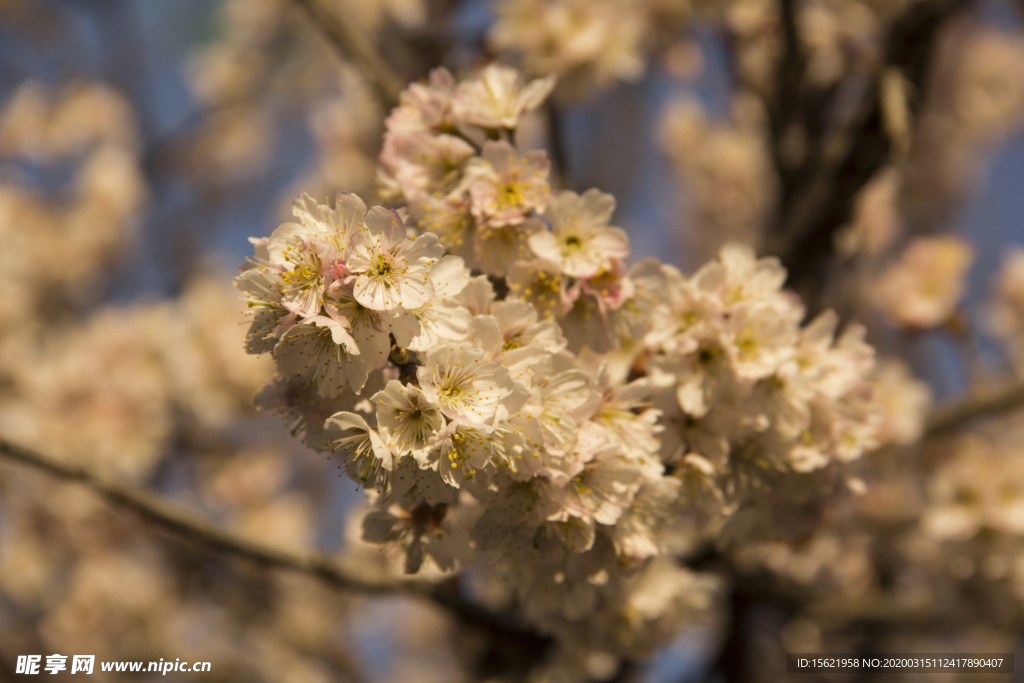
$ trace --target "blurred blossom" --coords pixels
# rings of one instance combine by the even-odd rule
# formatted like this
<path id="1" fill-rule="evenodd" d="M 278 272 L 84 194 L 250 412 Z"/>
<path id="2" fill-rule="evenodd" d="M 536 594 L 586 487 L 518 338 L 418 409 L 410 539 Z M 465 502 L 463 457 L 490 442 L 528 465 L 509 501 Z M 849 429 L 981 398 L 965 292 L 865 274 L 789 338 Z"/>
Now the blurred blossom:
<path id="1" fill-rule="evenodd" d="M 1024 41 L 1020 37 L 992 30 L 980 31 L 968 44 L 953 69 L 949 96 L 952 116 L 961 135 L 990 139 L 1001 137 L 1024 122 Z"/>
<path id="2" fill-rule="evenodd" d="M 881 442 L 907 445 L 918 441 L 923 434 L 925 420 L 931 405 L 931 391 L 927 384 L 914 378 L 904 364 L 897 360 L 886 360 L 880 366 L 875 376 L 876 390 L 881 409 L 882 421 L 878 437 Z"/>
<path id="3" fill-rule="evenodd" d="M 26 156 L 47 160 L 81 154 L 98 145 L 117 147 L 129 152 L 137 152 L 138 142 L 133 112 L 127 101 L 111 87 L 99 83 L 71 82 L 56 93 L 40 83 L 27 82 L 16 90 L 5 106 L 0 123 L 0 156 Z"/>
<path id="4" fill-rule="evenodd" d="M 946 34 L 937 55 L 929 98 L 929 106 L 923 111 L 911 152 L 904 190 L 904 204 L 914 224 L 943 226 L 951 210 L 977 187 L 979 180 L 985 177 L 983 163 L 992 146 L 1018 130 L 1024 122 L 1024 41 L 1020 36 L 974 22 L 965 22 Z"/>
<path id="5" fill-rule="evenodd" d="M 196 173 L 212 182 L 222 182 L 226 179 L 242 180 L 255 177 L 265 170 L 273 148 L 272 122 L 269 113 L 258 107 L 248 109 L 228 108 L 212 114 L 208 117 L 202 130 L 194 139 L 191 163 Z"/>
<path id="6" fill-rule="evenodd" d="M 327 5 L 335 11 L 352 17 L 361 29 L 375 33 L 381 32 L 392 22 L 406 28 L 416 27 L 424 23 L 427 18 L 429 3 L 425 0 L 328 0 Z"/>
<path id="7" fill-rule="evenodd" d="M 0 286 L 5 304 L 0 304 L 0 325 L 9 326 L 15 315 L 23 316 L 27 309 L 31 320 L 42 314 L 43 305 L 58 315 L 92 300 L 100 273 L 126 252 L 149 192 L 140 168 L 137 133 L 130 105 L 106 85 L 80 82 L 69 84 L 55 94 L 39 84 L 27 82 L 15 92 L 0 116 L 0 161 L 11 164 L 0 181 L 0 236 L 6 245 L 0 256 L 7 275 Z M 31 187 L 17 170 L 17 161 L 29 158 L 43 164 L 55 174 L 70 168 L 71 180 L 62 190 L 49 195 Z M 61 267 L 39 268 L 39 263 L 59 263 Z"/>
<path id="8" fill-rule="evenodd" d="M 838 248 L 848 256 L 861 255 L 874 259 L 887 250 L 898 237 L 902 228 L 898 203 L 901 181 L 900 173 L 892 168 L 887 168 L 872 179 L 858 195 L 850 224 L 838 236 Z"/>
<path id="9" fill-rule="evenodd" d="M 1024 533 L 1024 472 L 1020 465 L 1021 459 L 985 443 L 983 439 L 967 437 L 960 441 L 952 457 L 941 465 L 929 483 L 929 495 L 928 504 L 921 521 L 924 532 L 939 539 L 967 540 L 985 528 L 1019 537 Z"/>
<path id="10" fill-rule="evenodd" d="M 327 94 L 310 109 L 309 116 L 310 126 L 316 141 L 315 148 L 316 156 L 308 173 L 294 184 L 318 196 L 329 194 L 343 187 L 367 194 L 373 188 L 376 171 L 378 149 L 375 141 L 379 138 L 382 127 L 380 112 L 365 83 L 351 67 L 339 70 L 337 93 Z"/>
<path id="11" fill-rule="evenodd" d="M 741 101 L 735 122 L 718 123 L 713 121 L 693 102 L 679 102 L 667 109 L 660 124 L 662 144 L 686 192 L 687 200 L 685 220 L 695 226 L 687 231 L 688 249 L 697 258 L 707 258 L 728 240 L 752 241 L 757 239 L 772 203 L 773 176 L 769 158 L 760 135 L 760 123 L 757 105 Z"/>
<path id="12" fill-rule="evenodd" d="M 818 86 L 826 86 L 841 80 L 847 74 L 861 72 L 878 58 L 881 47 L 880 24 L 884 18 L 878 16 L 874 3 L 861 1 L 817 0 L 804 4 L 799 14 L 798 29 L 807 52 L 809 81 Z"/>
<path id="13" fill-rule="evenodd" d="M 898 262 L 891 265 L 882 275 L 873 292 L 875 305 L 897 326 L 922 329 L 942 325 L 952 317 L 965 289 L 967 272 L 974 258 L 972 246 L 954 237 L 915 238 L 905 249 Z"/>
<path id="14" fill-rule="evenodd" d="M 185 411 L 200 424 L 223 425 L 246 411 L 248 402 L 239 399 L 259 386 L 263 362 L 237 356 L 237 324 L 243 314 L 230 292 L 208 280 L 190 289 L 179 303 L 110 309 L 96 313 L 86 324 L 65 329 L 39 344 L 26 340 L 14 362 L 5 369 L 14 387 L 3 398 L 5 406 L 0 426 L 4 434 L 123 478 L 141 479 L 159 458 L 169 437 L 174 411 Z"/>
<path id="15" fill-rule="evenodd" d="M 560 91 L 576 97 L 619 80 L 636 80 L 644 72 L 644 60 L 641 51 L 646 28 L 642 13 L 635 4 L 618 0 L 504 0 L 496 6 L 498 20 L 491 30 L 489 39 L 496 49 L 521 55 L 525 70 L 534 74 L 552 74 L 558 77 Z"/>

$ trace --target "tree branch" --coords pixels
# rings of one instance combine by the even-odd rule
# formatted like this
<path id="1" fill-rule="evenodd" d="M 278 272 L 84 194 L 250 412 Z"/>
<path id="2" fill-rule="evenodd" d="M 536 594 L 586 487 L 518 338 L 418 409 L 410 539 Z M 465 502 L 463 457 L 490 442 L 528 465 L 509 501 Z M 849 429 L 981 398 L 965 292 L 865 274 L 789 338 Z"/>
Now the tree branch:
<path id="1" fill-rule="evenodd" d="M 915 4 L 893 24 L 887 37 L 884 63 L 878 68 L 858 107 L 843 126 L 820 141 L 820 148 L 812 149 L 804 156 L 804 165 L 781 175 L 781 195 L 773 232 L 766 243 L 766 251 L 779 255 L 790 274 L 790 285 L 813 302 L 813 288 L 825 271 L 832 253 L 834 233 L 849 220 L 856 195 L 890 158 L 892 146 L 880 92 L 883 79 L 896 72 L 908 83 L 910 92 L 923 92 L 937 38 L 948 20 L 968 4 L 968 0 L 937 0 L 933 2 Z M 791 54 L 787 43 L 779 73 L 790 74 L 799 67 L 798 55 Z M 916 96 L 907 104 L 912 116 L 920 110 L 924 97 Z M 775 135 L 786 135 L 786 130 L 776 125 Z M 775 140 L 775 146 L 784 149 L 785 140 Z M 791 83 L 788 90 L 793 91 L 797 86 Z M 790 4 L 783 0 L 783 10 Z"/>
<path id="2" fill-rule="evenodd" d="M 333 46 L 341 56 L 354 62 L 364 73 L 385 109 L 389 110 L 397 106 L 400 94 L 405 84 L 404 79 L 400 78 L 375 49 L 368 37 L 351 25 L 344 16 L 333 12 L 323 5 L 321 0 L 295 0 L 296 4 L 303 9 L 314 25 Z"/>
<path id="3" fill-rule="evenodd" d="M 806 134 L 804 87 L 806 67 L 806 56 L 803 50 L 796 14 L 795 0 L 778 0 L 778 6 L 783 42 L 781 55 L 776 66 L 774 80 L 774 94 L 769 103 L 772 156 L 782 189 L 786 190 L 795 184 L 795 174 L 806 165 L 805 150 L 800 150 L 796 137 Z"/>
<path id="4" fill-rule="evenodd" d="M 154 524 L 174 534 L 197 542 L 210 548 L 270 567 L 288 570 L 312 576 L 334 588 L 374 595 L 404 595 L 429 601 L 448 611 L 462 623 L 472 626 L 487 634 L 495 645 L 507 651 L 532 651 L 535 663 L 551 643 L 550 638 L 537 634 L 506 616 L 494 613 L 440 586 L 420 580 L 397 580 L 379 577 L 370 577 L 342 565 L 325 555 L 313 552 L 294 552 L 244 538 L 214 525 L 194 513 L 185 511 L 152 493 L 136 487 L 110 482 L 85 468 L 60 461 L 0 438 L 0 457 L 27 465 L 64 480 L 82 484 L 112 504 L 133 511 Z"/>
<path id="5" fill-rule="evenodd" d="M 1024 406 L 1024 381 L 1018 381 L 938 408 L 932 412 L 926 423 L 925 436 L 932 437 L 945 435 L 962 428 L 975 420 L 995 416 Z"/>
<path id="6" fill-rule="evenodd" d="M 549 142 L 551 150 L 552 174 L 560 189 L 566 190 L 573 189 L 568 160 L 568 151 L 563 129 L 563 122 L 561 112 L 558 107 L 553 101 L 549 101 L 545 107 L 547 116 L 546 118 Z"/>
<path id="7" fill-rule="evenodd" d="M 82 467 L 62 462 L 0 438 L 0 455 L 43 471 L 62 479 L 83 484 L 112 504 L 132 510 L 149 521 L 179 536 L 183 536 L 207 546 L 268 566 L 288 569 L 315 576 L 339 588 L 373 594 L 400 594 L 430 597 L 433 585 L 420 581 L 397 581 L 363 576 L 338 564 L 326 556 L 312 553 L 302 554 L 281 549 L 241 537 L 216 526 L 194 514 L 180 509 L 147 491 L 126 485 L 109 482 Z"/>

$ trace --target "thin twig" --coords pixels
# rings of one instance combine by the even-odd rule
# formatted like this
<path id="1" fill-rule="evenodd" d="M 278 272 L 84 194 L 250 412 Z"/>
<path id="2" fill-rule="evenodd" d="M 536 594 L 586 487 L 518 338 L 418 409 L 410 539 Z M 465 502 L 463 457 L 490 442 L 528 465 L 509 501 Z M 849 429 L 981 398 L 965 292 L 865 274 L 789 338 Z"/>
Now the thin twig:
<path id="1" fill-rule="evenodd" d="M 418 580 L 397 580 L 380 577 L 370 577 L 346 567 L 325 555 L 313 552 L 294 552 L 244 538 L 214 525 L 194 513 L 188 512 L 150 492 L 128 485 L 110 482 L 85 468 L 63 462 L 0 438 L 0 456 L 27 465 L 65 480 L 79 483 L 87 487 L 114 505 L 131 510 L 160 527 L 172 533 L 198 542 L 208 547 L 267 566 L 293 571 L 312 576 L 335 588 L 373 595 L 402 595 L 426 600 L 444 608 L 463 623 L 476 627 L 504 645 L 540 652 L 550 644 L 550 639 L 537 634 L 506 617 L 492 612 L 434 584 Z"/>
<path id="2" fill-rule="evenodd" d="M 295 0 L 296 4 L 304 10 L 312 22 L 342 56 L 353 61 L 365 74 L 384 108 L 388 111 L 398 104 L 400 94 L 404 86 L 404 82 L 374 48 L 367 36 L 351 25 L 343 14 L 333 12 L 323 5 L 320 0 Z"/>
<path id="3" fill-rule="evenodd" d="M 545 107 L 547 115 L 547 126 L 553 171 L 552 176 L 556 179 L 559 189 L 572 189 L 567 147 L 563 129 L 563 122 L 561 113 L 558 107 L 553 101 L 549 101 Z"/>

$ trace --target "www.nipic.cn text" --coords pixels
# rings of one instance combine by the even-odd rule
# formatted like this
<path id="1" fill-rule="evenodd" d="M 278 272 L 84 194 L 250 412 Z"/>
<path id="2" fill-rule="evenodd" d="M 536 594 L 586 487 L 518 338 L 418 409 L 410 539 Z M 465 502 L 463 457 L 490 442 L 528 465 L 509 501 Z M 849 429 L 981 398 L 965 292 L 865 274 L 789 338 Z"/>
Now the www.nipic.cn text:
<path id="1" fill-rule="evenodd" d="M 71 655 L 52 654 L 47 656 L 39 655 L 19 655 L 17 659 L 15 673 L 28 675 L 45 674 L 55 675 L 62 672 L 91 675 L 96 669 L 95 655 Z M 159 673 L 164 676 L 171 672 L 180 673 L 203 673 L 211 671 L 211 663 L 206 661 L 188 662 L 177 658 L 173 661 L 161 659 L 157 661 L 99 661 L 99 672 L 138 672 Z"/>

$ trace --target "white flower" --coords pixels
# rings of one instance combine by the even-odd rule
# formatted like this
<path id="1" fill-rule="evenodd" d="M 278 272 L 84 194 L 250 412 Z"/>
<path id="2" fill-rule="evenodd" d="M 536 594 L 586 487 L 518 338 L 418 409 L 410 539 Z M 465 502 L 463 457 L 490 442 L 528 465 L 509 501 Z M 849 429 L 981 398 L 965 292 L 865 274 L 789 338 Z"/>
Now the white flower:
<path id="1" fill-rule="evenodd" d="M 557 193 L 549 202 L 543 212 L 551 225 L 551 230 L 537 233 L 529 237 L 529 246 L 538 257 L 558 263 L 566 275 L 579 278 L 588 278 L 610 267 L 610 259 L 621 259 L 629 254 L 628 237 L 621 229 L 607 226 L 615 206 L 614 197 L 591 188 L 581 196 L 569 191 Z"/>
<path id="2" fill-rule="evenodd" d="M 485 225 L 477 227 L 474 238 L 474 254 L 477 267 L 482 271 L 490 275 L 505 276 L 516 262 L 529 259 L 532 255 L 528 245 L 528 240 L 531 235 L 543 230 L 543 223 L 538 219 L 530 218 L 517 225 L 505 225 L 497 227 Z"/>
<path id="3" fill-rule="evenodd" d="M 443 197 L 452 192 L 461 178 L 461 164 L 475 153 L 471 145 L 460 138 L 447 134 L 437 135 L 419 133 L 410 135 L 391 134 L 386 138 L 378 166 L 378 182 L 381 194 L 387 197 L 400 197 L 409 200 L 426 196 Z"/>
<path id="4" fill-rule="evenodd" d="M 592 390 L 590 378 L 586 373 L 568 366 L 571 355 L 564 353 L 545 360 L 545 364 L 538 364 L 534 370 L 535 384 L 530 401 L 522 410 L 526 417 L 537 419 L 542 429 L 544 450 L 550 455 L 561 458 L 574 446 L 580 433 L 579 425 L 581 419 L 599 398 Z"/>
<path id="5" fill-rule="evenodd" d="M 487 128 L 515 128 L 523 114 L 539 107 L 554 87 L 555 79 L 550 76 L 524 83 L 520 72 L 513 68 L 492 63 L 485 68 L 477 79 L 461 83 L 456 89 L 451 108 L 455 117 L 463 122 Z"/>
<path id="6" fill-rule="evenodd" d="M 471 324 L 471 332 L 467 341 L 483 351 L 485 360 L 499 363 L 508 369 L 513 380 L 527 386 L 531 383 L 531 366 L 542 360 L 545 356 L 544 350 L 536 345 L 515 349 L 505 349 L 501 330 L 497 319 L 489 314 L 473 317 Z"/>
<path id="7" fill-rule="evenodd" d="M 343 266 L 338 263 L 358 222 L 362 220 L 365 210 L 363 202 L 356 195 L 341 193 L 336 208 L 318 204 L 308 195 L 304 194 L 293 203 L 293 214 L 300 219 L 300 223 L 284 223 L 275 230 L 266 245 L 266 261 L 258 264 L 275 272 L 280 289 L 282 306 L 304 318 L 312 317 L 320 313 L 324 292 L 333 279 L 346 274 Z"/>
<path id="8" fill-rule="evenodd" d="M 772 298 L 778 293 L 786 279 L 786 272 L 776 257 L 769 257 L 758 259 L 753 249 L 749 245 L 732 242 L 721 247 L 718 260 L 710 262 L 699 270 L 693 277 L 694 283 L 705 292 L 714 293 L 727 306 Z"/>
<path id="9" fill-rule="evenodd" d="M 606 525 L 613 525 L 623 513 L 642 481 L 643 469 L 642 463 L 624 456 L 621 446 L 614 443 L 605 443 L 593 452 L 579 455 L 586 463 L 581 472 L 566 483 L 561 489 L 563 507 L 553 519 L 575 516 Z"/>
<path id="10" fill-rule="evenodd" d="M 429 300 L 432 290 L 428 274 L 429 268 L 444 252 L 435 235 L 428 233 L 419 236 L 414 240 L 407 240 L 405 226 L 397 213 L 380 207 L 374 207 L 367 212 L 364 224 L 358 226 L 349 243 L 345 258 L 347 269 L 356 276 L 353 293 L 356 300 L 368 308 L 376 310 L 391 310 L 401 306 L 408 309 L 421 306 Z"/>
<path id="11" fill-rule="evenodd" d="M 344 455 L 346 470 L 352 479 L 369 487 L 376 488 L 386 495 L 390 487 L 390 479 L 394 464 L 394 455 L 375 430 L 371 429 L 360 415 L 349 412 L 338 412 L 324 422 L 324 430 L 313 442 L 314 447 Z"/>
<path id="12" fill-rule="evenodd" d="M 296 315 L 282 305 L 282 289 L 279 276 L 271 269 L 256 266 L 243 271 L 233 281 L 234 286 L 248 295 L 248 306 L 253 315 L 253 320 L 246 336 L 246 351 L 252 355 L 272 351 L 280 337 L 294 322 Z"/>
<path id="13" fill-rule="evenodd" d="M 274 349 L 274 355 L 281 373 L 303 379 L 315 386 L 318 393 L 327 398 L 333 398 L 339 395 L 346 387 L 357 393 L 361 390 L 368 376 L 368 369 L 365 362 L 361 357 L 355 340 L 346 334 L 343 327 L 330 319 L 323 317 L 316 320 L 316 324 L 301 324 L 288 329 Z M 336 336 L 342 343 L 335 341 Z"/>
<path id="14" fill-rule="evenodd" d="M 731 243 L 692 277 L 652 259 L 626 269 L 628 239 L 609 224 L 615 200 L 597 190 L 549 195 L 549 163 L 543 152 L 520 152 L 509 142 L 530 132 L 511 130 L 550 90 L 550 79 L 526 85 L 513 70 L 491 66 L 476 80 L 456 88 L 448 72 L 434 71 L 430 83 L 409 87 L 391 118 L 379 169 L 384 191 L 401 202 L 417 224 L 407 230 L 402 213 L 364 205 L 356 196 L 341 195 L 335 210 L 304 197 L 295 204 L 296 221 L 253 243 L 255 258 L 236 280 L 256 314 L 246 342 L 250 351 L 273 349 L 278 374 L 258 398 L 305 432 L 309 444 L 342 454 L 350 477 L 365 486 L 376 510 L 365 518 L 365 537 L 401 551 L 411 572 L 430 554 L 443 570 L 474 560 L 477 551 L 509 584 L 531 624 L 584 646 L 574 654 L 635 652 L 637 645 L 663 643 L 689 609 L 711 594 L 672 566 L 673 558 L 697 542 L 747 537 L 801 520 L 849 462 L 878 444 L 880 394 L 870 380 L 874 354 L 855 326 L 836 339 L 836 316 L 828 312 L 802 327 L 803 309 L 794 294 L 782 290 L 786 274 L 777 259 L 758 259 L 751 248 Z M 970 528 L 1024 529 L 1024 495 L 1000 507 L 1001 493 L 992 487 L 983 510 L 968 520 Z M 939 508 L 956 508 L 956 492 L 935 491 Z M 555 5 L 584 9 L 585 0 L 556 0 Z M 602 12 L 627 0 L 601 0 Z M 453 241 L 442 246 L 434 228 Z"/>
<path id="15" fill-rule="evenodd" d="M 293 214 L 299 219 L 299 223 L 285 223 L 278 227 L 271 236 L 267 248 L 269 263 L 276 265 L 285 264 L 290 262 L 283 252 L 289 248 L 307 241 L 322 242 L 340 256 L 344 251 L 350 238 L 366 212 L 366 206 L 358 196 L 347 192 L 338 193 L 335 209 L 323 204 L 318 204 L 312 197 L 305 193 L 293 202 Z"/>
<path id="16" fill-rule="evenodd" d="M 454 254 L 468 258 L 473 255 L 473 235 L 475 228 L 475 223 L 470 211 L 468 198 L 463 194 L 443 196 L 428 196 L 416 197 L 409 200 L 409 213 L 415 224 L 422 231 L 436 234 L 440 242 Z"/>
<path id="17" fill-rule="evenodd" d="M 351 291 L 347 288 L 341 287 L 329 293 L 324 305 L 330 317 L 337 320 L 343 320 L 347 330 L 355 341 L 362 359 L 371 370 L 381 367 L 385 362 L 391 347 L 389 332 L 400 346 L 405 346 L 420 330 L 418 322 L 413 314 L 401 307 L 385 311 L 379 311 L 368 308 L 353 298 Z"/>
<path id="18" fill-rule="evenodd" d="M 665 327 L 671 327 L 667 320 L 669 314 L 665 301 L 667 294 L 666 278 L 663 265 L 655 259 L 644 259 L 630 266 L 626 275 L 632 286 L 632 292 L 609 317 L 617 338 L 627 345 L 651 344 L 655 343 L 654 338 L 663 338 L 669 336 L 665 331 Z"/>
<path id="19" fill-rule="evenodd" d="M 546 488 L 557 508 L 548 515 L 548 521 L 556 523 L 552 528 L 566 548 L 573 552 L 583 552 L 590 549 L 595 539 L 596 524 L 611 526 L 615 524 L 629 505 L 641 483 L 644 473 L 644 463 L 625 456 L 621 447 L 604 439 L 600 428 L 588 424 L 584 426 L 571 457 L 573 464 L 568 472 L 554 472 Z"/>
<path id="20" fill-rule="evenodd" d="M 411 455 L 422 464 L 430 450 L 436 445 L 444 425 L 444 420 L 437 406 L 430 402 L 420 390 L 413 386 L 403 386 L 399 381 L 391 380 L 384 389 L 373 396 L 371 400 L 375 404 L 378 428 L 391 448 L 400 456 Z"/>
<path id="21" fill-rule="evenodd" d="M 433 295 L 424 305 L 411 311 L 419 326 L 419 330 L 415 337 L 405 344 L 409 349 L 416 351 L 427 351 L 439 345 L 464 339 L 468 336 L 472 317 L 469 311 L 459 303 L 456 297 L 468 284 L 470 278 L 469 271 L 460 257 L 449 255 L 442 258 L 431 267 L 429 275 Z"/>
<path id="22" fill-rule="evenodd" d="M 551 165 L 544 150 L 536 150 L 520 153 L 506 141 L 487 141 L 483 146 L 481 157 L 473 160 L 467 169 L 466 175 L 471 199 L 471 210 L 478 223 L 495 227 L 521 224 L 531 210 L 541 211 L 547 203 L 549 191 L 548 177 Z"/>
<path id="23" fill-rule="evenodd" d="M 616 550 L 623 559 L 634 562 L 641 561 L 659 554 L 665 538 L 664 530 L 679 513 L 677 505 L 682 485 L 680 480 L 672 477 L 660 477 L 653 480 L 646 481 L 638 491 L 627 511 L 618 519 L 614 529 L 614 542 Z"/>
<path id="24" fill-rule="evenodd" d="M 988 328 L 999 338 L 1015 347 L 1020 346 L 1024 337 L 1024 248 L 1017 245 L 1007 250 L 1003 258 L 1000 270 L 992 284 L 992 295 L 986 320 Z"/>
<path id="25" fill-rule="evenodd" d="M 474 316 L 479 315 L 489 314 L 492 306 L 495 302 L 496 296 L 493 286 L 485 275 L 479 275 L 470 278 L 469 282 L 457 297 L 460 303 L 466 307 Z"/>
<path id="26" fill-rule="evenodd" d="M 651 408 L 650 398 L 652 391 L 652 384 L 646 379 L 639 379 L 627 384 L 608 387 L 604 392 L 591 420 L 602 427 L 611 439 L 627 449 L 641 453 L 656 453 L 659 445 L 657 434 L 663 430 L 657 423 L 660 412 Z"/>
<path id="27" fill-rule="evenodd" d="M 721 395 L 732 388 L 735 383 L 734 372 L 721 340 L 712 336 L 701 341 L 695 351 L 685 355 L 654 356 L 650 364 L 652 379 L 660 385 L 674 386 L 678 404 L 688 416 L 701 419 L 717 403 L 721 403 Z"/>
<path id="28" fill-rule="evenodd" d="M 662 265 L 656 277 L 652 274 L 645 277 L 632 277 L 643 297 L 635 297 L 654 307 L 653 313 L 663 316 L 663 322 L 654 326 L 649 335 L 647 341 L 668 352 L 679 354 L 690 353 L 700 345 L 701 339 L 714 335 L 722 323 L 723 307 L 720 299 L 697 286 L 693 280 L 685 278 L 679 270 L 669 265 Z M 649 298 L 654 296 L 656 292 L 660 294 L 660 303 L 656 305 L 649 303 Z"/>
<path id="29" fill-rule="evenodd" d="M 557 323 L 547 320 L 539 321 L 537 311 L 526 302 L 517 300 L 505 300 L 494 304 L 490 311 L 500 326 L 503 341 L 503 350 L 509 351 L 530 346 L 538 346 L 550 353 L 556 353 L 565 349 L 566 341 Z"/>
<path id="30" fill-rule="evenodd" d="M 471 560 L 472 556 L 464 530 L 452 528 L 448 520 L 448 509 L 443 505 L 432 506 L 424 505 L 408 511 L 397 505 L 391 505 L 384 509 L 374 509 L 363 519 L 364 541 L 383 544 L 396 549 L 405 555 L 405 573 L 410 574 L 418 572 L 426 555 L 432 559 L 441 570 L 453 569 L 457 563 Z"/>
<path id="31" fill-rule="evenodd" d="M 320 312 L 327 279 L 333 271 L 333 261 L 336 255 L 325 242 L 306 240 L 299 244 L 286 246 L 281 253 L 286 262 L 286 268 L 280 275 L 283 305 L 289 310 L 304 318 L 315 316 Z"/>
<path id="32" fill-rule="evenodd" d="M 513 393 L 515 386 L 506 368 L 496 363 L 483 360 L 484 352 L 478 348 L 462 345 L 446 345 L 434 350 L 425 364 L 418 371 L 418 376 L 423 392 L 431 402 L 439 405 L 442 412 L 451 419 L 462 418 L 474 425 L 489 424 L 494 417 L 498 406 L 504 403 Z"/>
<path id="33" fill-rule="evenodd" d="M 526 301 L 534 307 L 542 318 L 549 320 L 556 320 L 562 317 L 570 306 L 566 294 L 566 279 L 557 263 L 545 260 L 538 259 L 533 261 L 514 263 L 508 270 L 507 280 L 510 296 Z"/>
<path id="34" fill-rule="evenodd" d="M 392 491 L 389 501 L 400 505 L 407 509 L 414 509 L 424 503 L 431 506 L 452 503 L 459 493 L 458 489 L 448 485 L 435 468 L 436 453 L 432 453 L 421 462 L 413 457 L 399 458 L 396 463 Z"/>
<path id="35" fill-rule="evenodd" d="M 737 377 L 747 381 L 762 379 L 774 373 L 783 363 L 794 355 L 796 341 L 798 337 L 797 323 L 786 315 L 787 309 L 765 304 L 742 306 L 733 311 L 724 327 L 724 338 L 727 342 L 725 347 Z"/>
<path id="36" fill-rule="evenodd" d="M 498 362 L 507 367 L 515 380 L 530 385 L 531 368 L 550 354 L 565 349 L 566 343 L 558 325 L 552 321 L 537 321 L 537 312 L 527 302 L 513 299 L 495 303 L 491 308 L 492 314 L 474 316 L 471 326 L 470 341 L 485 351 L 486 360 Z"/>
<path id="37" fill-rule="evenodd" d="M 465 482 L 473 480 L 490 461 L 494 453 L 496 442 L 495 437 L 490 433 L 459 420 L 455 420 L 446 427 L 439 447 L 437 464 L 438 472 L 448 485 L 458 488 Z"/>
<path id="38" fill-rule="evenodd" d="M 413 83 L 400 94 L 400 106 L 395 108 L 385 122 L 389 133 L 407 134 L 440 130 L 449 122 L 451 101 L 455 88 L 454 78 L 445 68 L 435 68 L 429 73 L 429 81 Z"/>
<path id="39" fill-rule="evenodd" d="M 878 436 L 879 442 L 907 445 L 917 442 L 924 432 L 927 415 L 932 401 L 931 392 L 928 384 L 914 378 L 905 364 L 893 359 L 888 359 L 877 368 L 874 378 L 882 422 Z"/>

